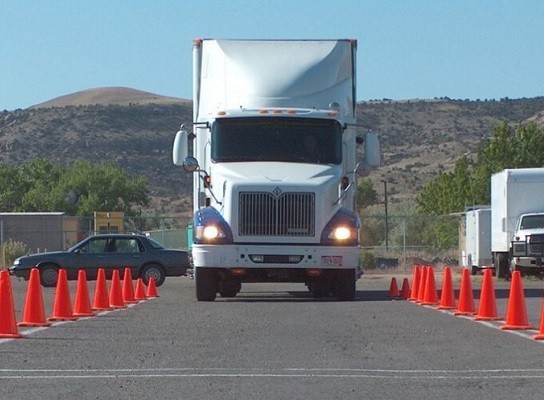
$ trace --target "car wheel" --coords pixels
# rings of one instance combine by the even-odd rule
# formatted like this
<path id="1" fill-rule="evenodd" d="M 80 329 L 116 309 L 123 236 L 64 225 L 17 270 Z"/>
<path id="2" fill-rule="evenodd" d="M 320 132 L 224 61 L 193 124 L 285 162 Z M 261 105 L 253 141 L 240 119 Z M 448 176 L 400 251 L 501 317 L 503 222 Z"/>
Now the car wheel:
<path id="1" fill-rule="evenodd" d="M 507 255 L 503 253 L 496 253 L 496 277 L 499 279 L 503 278 L 507 280 L 509 280 L 510 276 L 510 270 L 509 261 Z"/>
<path id="2" fill-rule="evenodd" d="M 160 265 L 156 264 L 149 264 L 142 269 L 140 276 L 146 285 L 149 283 L 149 279 L 152 277 L 154 278 L 156 286 L 161 286 L 165 279 L 165 273 L 163 269 Z"/>
<path id="3" fill-rule="evenodd" d="M 58 268 L 53 265 L 48 264 L 40 268 L 40 276 L 41 284 L 45 287 L 55 287 L 57 282 L 58 276 Z"/>

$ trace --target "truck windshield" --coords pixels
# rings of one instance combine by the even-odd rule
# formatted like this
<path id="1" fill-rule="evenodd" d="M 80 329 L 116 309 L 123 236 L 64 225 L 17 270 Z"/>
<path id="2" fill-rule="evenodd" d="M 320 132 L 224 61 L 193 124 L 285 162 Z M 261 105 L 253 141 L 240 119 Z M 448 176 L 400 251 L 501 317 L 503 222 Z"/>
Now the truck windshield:
<path id="1" fill-rule="evenodd" d="M 525 230 L 529 229 L 533 229 L 544 228 L 544 215 L 527 215 L 529 216 L 523 216 L 520 225 L 520 229 Z"/>
<path id="2" fill-rule="evenodd" d="M 216 162 L 271 161 L 329 164 L 340 164 L 342 159 L 342 128 L 336 120 L 330 120 L 284 117 L 252 117 L 250 118 L 222 118 L 215 121 L 212 128 L 212 134 L 211 157 Z"/>

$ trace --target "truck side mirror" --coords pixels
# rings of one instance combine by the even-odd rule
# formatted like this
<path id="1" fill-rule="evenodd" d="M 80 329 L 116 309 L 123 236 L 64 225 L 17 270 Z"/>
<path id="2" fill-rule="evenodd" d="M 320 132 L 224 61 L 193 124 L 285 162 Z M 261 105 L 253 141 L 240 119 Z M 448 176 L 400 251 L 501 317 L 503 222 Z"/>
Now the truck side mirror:
<path id="1" fill-rule="evenodd" d="M 363 166 L 367 168 L 378 167 L 381 161 L 380 149 L 380 145 L 379 140 L 376 134 L 372 132 L 367 132 L 364 137 L 364 149 Z"/>
<path id="2" fill-rule="evenodd" d="M 184 162 L 188 155 L 188 138 L 189 136 L 187 132 L 183 130 L 179 130 L 176 134 L 173 145 L 173 151 L 172 155 L 173 159 L 173 164 L 178 166 L 182 166 Z"/>

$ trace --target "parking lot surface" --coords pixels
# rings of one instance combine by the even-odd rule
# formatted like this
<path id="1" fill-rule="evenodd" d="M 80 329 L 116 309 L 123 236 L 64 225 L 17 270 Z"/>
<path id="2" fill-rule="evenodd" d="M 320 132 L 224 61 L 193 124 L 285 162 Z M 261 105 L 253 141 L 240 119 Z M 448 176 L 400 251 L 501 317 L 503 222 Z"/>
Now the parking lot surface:
<path id="1" fill-rule="evenodd" d="M 5 399 L 217 399 L 327 399 L 396 398 L 410 399 L 433 398 L 512 398 L 541 399 L 544 374 L 544 344 L 531 338 L 536 331 L 513 332 L 499 330 L 501 322 L 480 322 L 402 300 L 391 300 L 388 291 L 391 277 L 395 276 L 400 283 L 404 277 L 412 278 L 409 270 L 395 275 L 364 275 L 358 282 L 357 302 L 313 299 L 302 284 L 248 284 L 237 297 L 208 303 L 195 301 L 193 281 L 187 277 L 169 278 L 159 289 L 159 297 L 126 308 L 71 322 L 58 322 L 48 328 L 19 328 L 23 339 L 0 340 L 0 398 Z M 538 328 L 542 303 L 542 280 L 524 280 L 526 306 L 530 322 Z M 17 319 L 21 317 L 25 299 L 26 282 L 12 280 Z M 498 282 L 496 289 L 498 314 L 505 315 L 509 289 L 509 282 Z M 43 288 L 46 314 L 51 312 L 54 288 Z M 472 277 L 477 306 L 481 277 Z M 70 282 L 72 300 L 76 282 Z M 453 284 L 458 287 L 459 278 L 456 274 Z M 89 286 L 91 294 L 94 288 L 92 281 Z"/>

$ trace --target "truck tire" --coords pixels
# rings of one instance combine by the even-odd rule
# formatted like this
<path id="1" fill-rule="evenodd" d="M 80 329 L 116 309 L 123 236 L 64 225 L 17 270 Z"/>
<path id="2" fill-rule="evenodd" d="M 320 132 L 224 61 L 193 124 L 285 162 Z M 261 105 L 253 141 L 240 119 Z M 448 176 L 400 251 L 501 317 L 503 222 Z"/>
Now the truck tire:
<path id="1" fill-rule="evenodd" d="M 509 254 L 500 252 L 495 254 L 495 263 L 496 275 L 498 279 L 508 279 L 510 275 L 510 269 L 508 255 Z"/>
<path id="2" fill-rule="evenodd" d="M 356 277 L 354 269 L 344 269 L 336 271 L 336 276 L 334 284 L 334 293 L 337 300 L 342 301 L 351 301 L 355 300 L 356 294 Z"/>
<path id="3" fill-rule="evenodd" d="M 323 281 L 325 282 L 315 282 L 311 283 L 310 290 L 311 293 L 314 298 L 324 298 L 329 296 L 330 294 L 330 285 L 328 281 Z"/>
<path id="4" fill-rule="evenodd" d="M 219 282 L 219 287 L 218 291 L 221 296 L 221 297 L 228 298 L 232 298 L 236 296 L 237 294 L 241 289 L 241 283 L 237 281 L 233 280 L 223 280 Z"/>
<path id="5" fill-rule="evenodd" d="M 215 270 L 211 268 L 194 268 L 195 276 L 196 296 L 198 301 L 213 301 L 215 300 L 218 288 L 218 276 Z"/>

